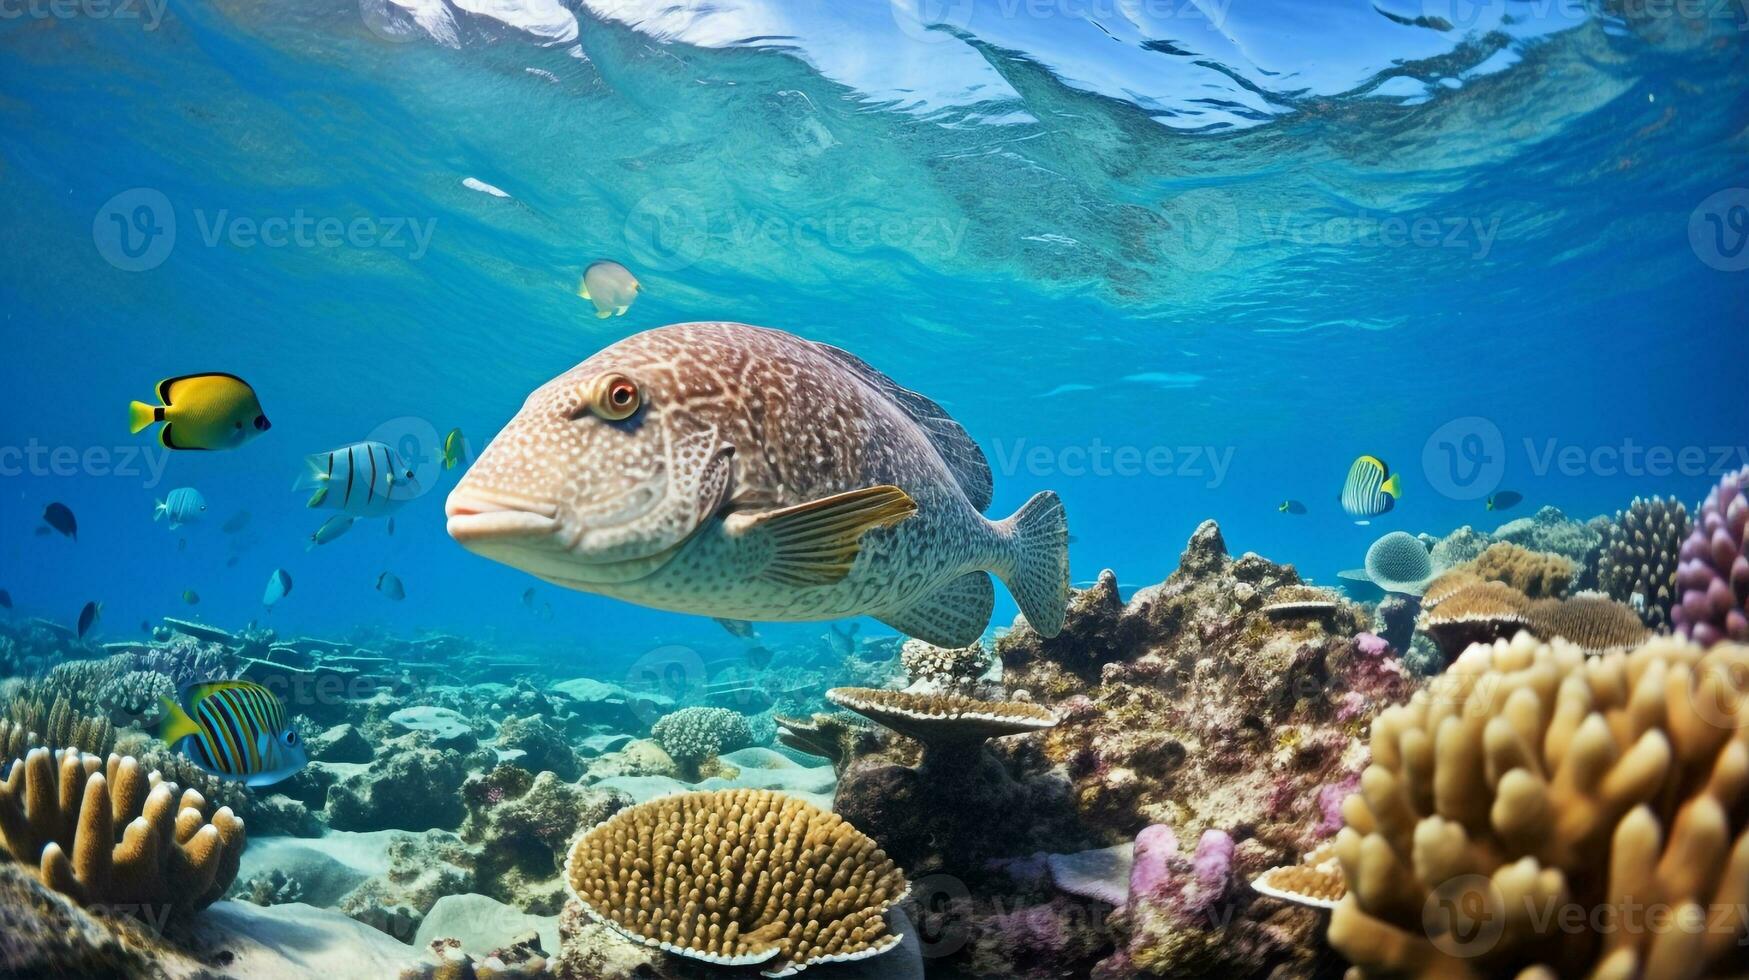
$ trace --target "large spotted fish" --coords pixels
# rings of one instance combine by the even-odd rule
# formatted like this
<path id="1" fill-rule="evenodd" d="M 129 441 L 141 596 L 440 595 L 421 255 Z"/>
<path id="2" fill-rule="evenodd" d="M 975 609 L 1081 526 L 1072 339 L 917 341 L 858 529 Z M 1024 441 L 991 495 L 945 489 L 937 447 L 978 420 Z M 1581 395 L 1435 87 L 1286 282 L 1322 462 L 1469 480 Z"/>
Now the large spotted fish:
<path id="1" fill-rule="evenodd" d="M 559 585 L 655 607 L 730 619 L 803 622 L 869 614 L 910 635 L 938 645 L 967 645 L 987 627 L 994 599 L 989 572 L 1003 579 L 1032 627 L 1048 637 L 1060 632 L 1068 596 L 1067 527 L 1061 503 L 1052 491 L 1038 493 L 1010 518 L 993 522 L 981 515 L 992 499 L 992 473 L 983 454 L 962 428 L 931 400 L 903 388 L 849 352 L 769 329 L 722 321 L 673 325 L 637 334 L 597 354 L 534 391 L 516 417 L 493 439 L 447 500 L 448 532 L 466 548 Z"/>

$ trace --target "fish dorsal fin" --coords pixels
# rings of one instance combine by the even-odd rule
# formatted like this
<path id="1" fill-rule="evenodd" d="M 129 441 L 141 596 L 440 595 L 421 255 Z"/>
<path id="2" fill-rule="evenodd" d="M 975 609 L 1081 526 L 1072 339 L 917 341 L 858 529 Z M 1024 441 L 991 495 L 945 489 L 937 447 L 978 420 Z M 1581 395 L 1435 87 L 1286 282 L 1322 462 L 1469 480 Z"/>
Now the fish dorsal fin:
<path id="1" fill-rule="evenodd" d="M 157 386 L 156 392 L 161 403 L 167 406 L 172 404 L 172 400 L 175 388 L 181 383 L 203 379 L 220 378 L 231 380 L 244 387 L 248 387 L 247 382 L 237 376 L 223 372 L 205 372 L 168 378 L 160 381 Z"/>
<path id="2" fill-rule="evenodd" d="M 860 377 L 904 411 L 925 432 L 974 509 L 981 513 L 990 505 L 993 492 L 993 475 L 985 455 L 960 424 L 939 405 L 927 397 L 903 387 L 852 353 L 830 345 L 814 342 L 813 346 Z"/>

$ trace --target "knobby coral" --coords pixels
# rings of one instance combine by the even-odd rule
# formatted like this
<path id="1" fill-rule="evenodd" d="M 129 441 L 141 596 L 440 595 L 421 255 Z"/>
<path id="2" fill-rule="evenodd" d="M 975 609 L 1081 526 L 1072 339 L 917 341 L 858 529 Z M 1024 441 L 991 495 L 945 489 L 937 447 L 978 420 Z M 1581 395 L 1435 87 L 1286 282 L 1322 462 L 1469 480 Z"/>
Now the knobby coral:
<path id="1" fill-rule="evenodd" d="M 1330 919 L 1329 941 L 1366 976 L 1494 977 L 1519 976 L 1691 977 L 1710 972 L 1741 972 L 1749 963 L 1736 917 L 1721 929 L 1708 913 L 1749 903 L 1749 648 L 1726 644 L 1709 651 L 1676 639 L 1656 639 L 1635 650 L 1588 658 L 1578 646 L 1520 638 L 1470 649 L 1410 703 L 1383 712 L 1372 726 L 1372 764 L 1342 810 L 1346 824 L 1333 845 L 1349 890 Z"/>
<path id="2" fill-rule="evenodd" d="M 106 760 L 70 749 L 57 754 L 35 748 L 0 786 L 0 843 L 19 862 L 33 867 L 43 883 L 85 904 L 151 910 L 170 916 L 198 911 L 224 895 L 236 875 L 245 841 L 243 821 L 225 807 L 206 817 L 206 801 L 195 790 L 184 791 L 143 770 L 135 758 L 113 755 Z"/>
<path id="3" fill-rule="evenodd" d="M 687 778 L 696 780 L 701 766 L 723 753 L 737 750 L 751 744 L 751 732 L 744 717 L 731 709 L 714 707 L 686 707 L 660 718 L 651 729 L 652 736 L 682 769 Z"/>
<path id="4" fill-rule="evenodd" d="M 907 639 L 901 648 L 900 657 L 901 666 L 912 682 L 913 689 L 941 693 L 969 693 L 993 662 L 993 655 L 978 640 L 965 647 L 943 648 L 915 639 Z"/>
<path id="5" fill-rule="evenodd" d="M 1558 554 L 1533 551 L 1511 542 L 1500 542 L 1490 546 L 1467 567 L 1484 580 L 1503 582 L 1532 598 L 1558 598 L 1565 595 L 1576 571 L 1576 565 L 1570 560 Z"/>
<path id="6" fill-rule="evenodd" d="M 685 957 L 723 966 L 763 965 L 766 976 L 786 976 L 813 965 L 870 958 L 894 947 L 900 938 L 887 930 L 883 915 L 907 891 L 904 875 L 874 842 L 835 815 L 775 791 L 740 789 L 669 796 L 625 809 L 582 835 L 570 851 L 565 870 L 571 893 L 591 918 L 638 942 Z"/>
<path id="7" fill-rule="evenodd" d="M 1749 467 L 1724 477 L 1703 502 L 1691 533 L 1681 548 L 1676 583 L 1681 597 L 1670 613 L 1678 632 L 1706 646 L 1727 638 L 1736 642 L 1749 642 L 1749 499 L 1743 491 L 1749 484 Z"/>
<path id="8" fill-rule="evenodd" d="M 1618 511 L 1612 522 L 1605 526 L 1596 569 L 1596 586 L 1606 594 L 1633 607 L 1649 627 L 1658 628 L 1669 625 L 1671 609 L 1676 600 L 1676 579 L 1682 544 L 1692 530 L 1687 509 L 1675 499 L 1635 498 L 1626 511 Z"/>

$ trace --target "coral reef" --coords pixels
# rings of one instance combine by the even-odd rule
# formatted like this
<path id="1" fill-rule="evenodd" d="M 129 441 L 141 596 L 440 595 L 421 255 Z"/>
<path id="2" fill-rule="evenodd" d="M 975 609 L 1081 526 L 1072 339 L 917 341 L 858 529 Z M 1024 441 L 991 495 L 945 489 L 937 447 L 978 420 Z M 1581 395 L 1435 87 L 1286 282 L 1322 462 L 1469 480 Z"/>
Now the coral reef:
<path id="1" fill-rule="evenodd" d="M 470 777 L 461 790 L 469 812 L 460 834 L 470 844 L 475 875 L 484 893 L 525 911 L 540 914 L 556 914 L 565 902 L 560 875 L 568 845 L 579 829 L 596 825 L 631 803 L 624 794 L 606 790 L 571 786 L 549 770 L 533 776 L 516 766 L 501 765 L 488 774 Z"/>
<path id="2" fill-rule="evenodd" d="M 994 662 L 993 654 L 979 642 L 955 649 L 938 647 L 917 639 L 907 639 L 901 649 L 900 664 L 911 681 L 911 690 L 927 693 L 942 693 L 975 694 L 980 681 Z"/>
<path id="3" fill-rule="evenodd" d="M 508 717 L 500 724 L 495 745 L 502 751 L 522 752 L 517 764 L 533 772 L 549 771 L 566 781 L 574 781 L 581 775 L 582 767 L 576 753 L 570 746 L 561 732 L 550 725 L 537 714 L 519 718 L 513 715 Z"/>
<path id="4" fill-rule="evenodd" d="M 1727 639 L 1749 643 L 1749 499 L 1743 488 L 1749 485 L 1749 466 L 1724 478 L 1710 491 L 1697 514 L 1691 533 L 1681 546 L 1676 581 L 1679 597 L 1670 614 L 1677 631 L 1705 646 Z"/>
<path id="5" fill-rule="evenodd" d="M 57 755 L 35 748 L 0 785 L 0 842 L 17 861 L 35 867 L 43 883 L 87 905 L 154 909 L 169 917 L 200 910 L 222 896 L 234 880 L 245 841 L 243 821 L 225 807 L 207 817 L 205 800 L 193 789 L 178 794 L 176 786 L 141 768 L 136 758 L 111 755 L 107 761 L 69 749 Z"/>
<path id="6" fill-rule="evenodd" d="M 1533 599 L 1503 581 L 1485 580 L 1468 567 L 1450 571 L 1431 584 L 1424 598 L 1420 628 L 1437 643 L 1448 662 L 1473 644 L 1509 638 L 1524 630 L 1542 639 L 1563 638 L 1593 652 L 1635 645 L 1646 637 L 1646 629 L 1636 611 L 1599 593 L 1582 592 L 1564 599 Z"/>
<path id="7" fill-rule="evenodd" d="M 1404 532 L 1398 531 L 1386 534 L 1375 541 L 1368 549 L 1365 560 L 1365 570 L 1371 581 L 1388 592 L 1409 595 L 1420 595 L 1435 573 L 1428 547 L 1414 536 Z"/>
<path id="8" fill-rule="evenodd" d="M 996 644 L 1013 685 L 1050 693 L 1049 706 L 1064 720 L 1042 737 L 1045 753 L 1070 776 L 1077 820 L 1111 844 L 1144 833 L 1162 845 L 1166 835 L 1208 842 L 1202 863 L 1208 874 L 1189 901 L 1181 901 L 1199 863 L 1195 850 L 1166 859 L 1174 884 L 1125 913 L 1118 924 L 1128 936 L 1095 976 L 1254 974 L 1306 974 L 1321 968 L 1316 916 L 1302 912 L 1287 914 L 1231 883 L 1305 855 L 1336 830 L 1336 810 L 1368 761 L 1363 737 L 1373 709 L 1408 698 L 1418 685 L 1386 647 L 1354 640 L 1372 626 L 1362 608 L 1345 601 L 1327 615 L 1282 620 L 1263 611 L 1281 596 L 1298 596 L 1301 585 L 1293 569 L 1252 555 L 1229 557 L 1216 524 L 1206 521 L 1189 540 L 1177 572 L 1094 622 L 1096 645 L 1111 635 L 1124 637 L 1116 654 L 1088 678 L 1043 661 L 1038 638 L 1021 622 Z M 1064 659 L 1078 662 L 1073 620 L 1052 643 L 1071 649 Z M 1225 863 L 1217 898 L 1214 869 L 1217 857 Z M 1138 865 L 1154 851 L 1138 847 Z"/>
<path id="9" fill-rule="evenodd" d="M 1595 569 L 1596 587 L 1608 596 L 1635 609 L 1647 626 L 1657 629 L 1668 627 L 1677 592 L 1677 574 L 1683 543 L 1692 529 L 1687 509 L 1673 498 L 1635 498 L 1625 511 L 1620 511 L 1604 527 Z"/>
<path id="10" fill-rule="evenodd" d="M 21 696 L 14 699 L 8 708 L 4 729 L 0 729 L 0 743 L 10 750 L 0 759 L 0 766 L 23 755 L 22 748 L 43 747 L 53 750 L 72 748 L 95 755 L 107 756 L 114 747 L 116 740 L 115 728 L 108 718 L 87 716 L 77 710 L 75 701 L 63 696 L 47 700 L 37 697 Z"/>
<path id="11" fill-rule="evenodd" d="M 1517 519 L 1500 526 L 1492 535 L 1492 541 L 1513 543 L 1535 552 L 1552 553 L 1566 558 L 1577 567 L 1584 567 L 1602 539 L 1601 531 L 1586 523 L 1572 520 L 1554 506 L 1544 506 L 1531 516 Z"/>
<path id="12" fill-rule="evenodd" d="M 362 831 L 393 829 L 413 831 L 459 827 L 465 814 L 459 791 L 469 772 L 464 756 L 453 749 L 437 749 L 423 740 L 424 736 L 414 734 L 391 741 L 366 770 L 341 777 L 326 792 L 327 823 L 336 829 Z"/>
<path id="13" fill-rule="evenodd" d="M 782 975 L 815 964 L 870 958 L 893 948 L 900 938 L 888 931 L 883 915 L 907 890 L 904 875 L 872 841 L 839 818 L 779 792 L 734 790 L 675 795 L 625 809 L 580 837 L 566 862 L 565 876 L 575 899 L 594 919 L 631 938 L 673 954 L 723 966 L 764 966 L 766 975 Z"/>
<path id="14" fill-rule="evenodd" d="M 1464 567 L 1484 580 L 1502 582 L 1531 598 L 1559 598 L 1566 594 L 1576 572 L 1576 566 L 1572 561 L 1558 554 L 1534 552 L 1514 543 L 1503 541 L 1492 545 Z"/>
<path id="15" fill-rule="evenodd" d="M 826 692 L 829 701 L 922 744 L 921 768 L 963 766 L 980 752 L 988 739 L 1041 731 L 1055 726 L 1059 720 L 1051 711 L 1034 704 L 1010 701 L 983 701 L 952 694 L 925 694 L 857 688 L 836 688 Z"/>
<path id="16" fill-rule="evenodd" d="M 659 719 L 651 730 L 652 737 L 668 754 L 681 769 L 682 778 L 695 782 L 700 778 L 702 769 L 720 755 L 752 744 L 751 733 L 745 718 L 737 712 L 724 708 L 695 706 L 680 709 Z"/>
<path id="17" fill-rule="evenodd" d="M 775 716 L 779 743 L 804 754 L 828 759 L 840 777 L 856 760 L 885 750 L 887 741 L 875 726 L 854 715 L 846 713 L 816 713 L 805 719 Z"/>
<path id="18" fill-rule="evenodd" d="M 1725 929 L 1704 928 L 1704 909 L 1741 908 L 1749 898 L 1749 742 L 1742 734 L 1749 725 L 1749 648 L 1726 644 L 1707 651 L 1679 640 L 1656 639 L 1637 649 L 1590 658 L 1576 645 L 1519 639 L 1471 648 L 1408 705 L 1385 710 L 1372 726 L 1372 755 L 1358 794 L 1347 799 L 1334 849 L 1349 887 L 1330 920 L 1329 941 L 1366 976 L 1468 977 L 1582 975 L 1671 977 L 1740 972 L 1748 965 L 1735 920 Z M 1636 918 L 1598 925 L 1600 912 L 1623 915 L 1654 907 L 1701 926 L 1661 928 Z"/>

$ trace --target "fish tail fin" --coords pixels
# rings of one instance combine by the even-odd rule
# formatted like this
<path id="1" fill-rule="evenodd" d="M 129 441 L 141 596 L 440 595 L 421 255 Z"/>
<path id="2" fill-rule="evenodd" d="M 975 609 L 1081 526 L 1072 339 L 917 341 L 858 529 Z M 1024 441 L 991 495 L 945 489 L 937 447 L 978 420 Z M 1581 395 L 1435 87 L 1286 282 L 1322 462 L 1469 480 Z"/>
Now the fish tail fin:
<path id="1" fill-rule="evenodd" d="M 1400 474 L 1392 474 L 1380 487 L 1381 491 L 1393 497 L 1401 497 L 1401 487 Z"/>
<path id="2" fill-rule="evenodd" d="M 328 468 L 330 453 L 315 453 L 305 457 L 305 469 L 299 476 L 293 487 L 293 491 L 325 488 L 329 478 Z"/>
<path id="3" fill-rule="evenodd" d="M 1068 527 L 1064 508 L 1059 497 L 1053 491 L 1042 491 L 1034 496 L 1010 517 L 995 524 L 998 533 L 1007 541 L 1010 553 L 1007 567 L 995 569 L 1013 596 L 1031 627 L 1044 637 L 1054 637 L 1062 630 L 1069 595 Z"/>
<path id="4" fill-rule="evenodd" d="M 136 400 L 129 403 L 129 421 L 130 433 L 137 434 L 155 422 L 163 420 L 161 408 Z"/>
<path id="5" fill-rule="evenodd" d="M 169 745 L 175 746 L 182 738 L 199 734 L 199 728 L 183 707 L 168 697 L 160 697 L 160 703 L 164 711 L 164 718 L 160 725 L 159 737 Z"/>
<path id="6" fill-rule="evenodd" d="M 1278 512 L 1287 512 L 1289 508 L 1289 504 L 1286 501 L 1278 505 Z"/>
<path id="7" fill-rule="evenodd" d="M 1491 496 L 1490 498 L 1485 501 L 1485 511 L 1491 511 L 1495 510 L 1495 503 Z"/>
<path id="8" fill-rule="evenodd" d="M 167 501 L 160 499 L 155 501 L 154 515 L 153 516 L 154 521 L 160 520 L 167 515 L 169 510 Z"/>

